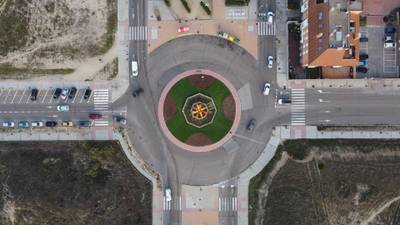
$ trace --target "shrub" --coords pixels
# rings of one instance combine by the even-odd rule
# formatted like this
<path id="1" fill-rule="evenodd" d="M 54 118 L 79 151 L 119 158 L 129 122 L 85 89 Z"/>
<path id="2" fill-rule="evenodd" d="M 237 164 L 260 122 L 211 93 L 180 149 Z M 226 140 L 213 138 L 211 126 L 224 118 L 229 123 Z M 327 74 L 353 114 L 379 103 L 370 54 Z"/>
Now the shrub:
<path id="1" fill-rule="evenodd" d="M 226 0 L 225 3 L 226 6 L 247 6 L 249 4 L 250 0 Z"/>
<path id="2" fill-rule="evenodd" d="M 190 7 L 189 6 L 187 1 L 185 0 L 181 0 L 182 3 L 188 13 L 192 12 L 191 11 Z"/>
<path id="3" fill-rule="evenodd" d="M 171 4 L 169 0 L 164 0 L 165 3 L 169 8 Z"/>
<path id="4" fill-rule="evenodd" d="M 200 4 L 204 10 L 205 10 L 208 15 L 211 15 L 211 11 L 209 7 L 202 1 L 200 1 Z"/>

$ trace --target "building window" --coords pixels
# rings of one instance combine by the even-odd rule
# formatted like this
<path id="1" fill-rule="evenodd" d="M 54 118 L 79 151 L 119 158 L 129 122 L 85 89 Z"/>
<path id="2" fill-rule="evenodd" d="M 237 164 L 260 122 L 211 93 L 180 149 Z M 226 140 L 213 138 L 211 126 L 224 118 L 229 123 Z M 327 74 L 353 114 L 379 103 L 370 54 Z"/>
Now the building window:
<path id="1" fill-rule="evenodd" d="M 323 28 L 323 24 L 319 23 L 321 24 L 318 24 L 318 28 L 321 29 Z"/>
<path id="2" fill-rule="evenodd" d="M 324 13 L 320 12 L 318 14 L 318 20 L 322 20 L 323 18 L 323 14 Z"/>
<path id="3" fill-rule="evenodd" d="M 319 4 L 324 3 L 324 0 L 316 0 L 316 3 Z"/>

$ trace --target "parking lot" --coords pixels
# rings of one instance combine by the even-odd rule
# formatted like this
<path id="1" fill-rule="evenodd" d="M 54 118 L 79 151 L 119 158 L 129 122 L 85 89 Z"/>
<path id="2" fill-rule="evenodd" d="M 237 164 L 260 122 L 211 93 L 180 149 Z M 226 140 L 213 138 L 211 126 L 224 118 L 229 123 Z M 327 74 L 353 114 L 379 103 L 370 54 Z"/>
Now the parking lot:
<path id="1" fill-rule="evenodd" d="M 360 54 L 368 54 L 369 58 L 368 57 L 367 63 L 368 73 L 357 73 L 357 78 L 373 78 L 398 78 L 397 59 L 397 53 L 396 48 L 384 48 L 384 40 L 385 32 L 383 26 L 369 26 L 361 28 L 361 37 L 367 37 L 369 42 L 360 42 Z"/>

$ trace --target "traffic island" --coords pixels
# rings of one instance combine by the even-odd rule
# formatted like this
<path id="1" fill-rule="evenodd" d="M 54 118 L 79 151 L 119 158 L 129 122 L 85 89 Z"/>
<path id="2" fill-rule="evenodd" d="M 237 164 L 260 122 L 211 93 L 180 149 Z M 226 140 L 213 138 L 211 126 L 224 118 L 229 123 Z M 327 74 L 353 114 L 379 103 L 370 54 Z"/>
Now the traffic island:
<path id="1" fill-rule="evenodd" d="M 197 152 L 209 151 L 218 148 L 228 140 L 235 131 L 239 123 L 240 115 L 240 102 L 238 94 L 232 84 L 220 75 L 208 70 L 191 70 L 178 75 L 172 80 L 167 85 L 162 92 L 159 104 L 159 121 L 164 132 L 169 139 L 178 146 L 186 150 Z"/>

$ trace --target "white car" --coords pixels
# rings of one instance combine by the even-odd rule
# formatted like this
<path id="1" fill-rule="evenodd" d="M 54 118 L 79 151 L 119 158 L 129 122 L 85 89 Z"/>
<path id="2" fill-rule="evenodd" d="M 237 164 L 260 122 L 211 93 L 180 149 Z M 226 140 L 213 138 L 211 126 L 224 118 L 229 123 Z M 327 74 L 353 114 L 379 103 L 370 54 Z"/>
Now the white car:
<path id="1" fill-rule="evenodd" d="M 274 16 L 275 16 L 273 12 L 268 12 L 267 15 L 267 22 L 272 24 L 274 20 Z"/>
<path id="2" fill-rule="evenodd" d="M 270 84 L 267 82 L 264 84 L 263 95 L 269 95 L 270 91 Z"/>
<path id="3" fill-rule="evenodd" d="M 31 122 L 31 127 L 43 127 L 43 122 L 39 121 L 35 121 Z"/>
<path id="4" fill-rule="evenodd" d="M 384 48 L 395 48 L 396 47 L 396 43 L 392 41 L 389 41 L 384 43 Z"/>
<path id="5" fill-rule="evenodd" d="M 171 189 L 167 188 L 166 190 L 165 188 L 165 193 L 166 201 L 168 202 L 172 200 L 171 191 Z"/>
<path id="6" fill-rule="evenodd" d="M 273 66 L 273 60 L 274 60 L 273 56 L 268 56 L 267 60 L 268 68 L 272 68 Z"/>
<path id="7" fill-rule="evenodd" d="M 68 88 L 64 88 L 62 91 L 61 95 L 61 99 L 65 100 L 68 96 L 70 91 L 70 89 Z"/>
<path id="8" fill-rule="evenodd" d="M 131 65 L 132 75 L 133 77 L 137 77 L 138 75 L 138 65 L 137 61 L 132 61 Z"/>
<path id="9" fill-rule="evenodd" d="M 69 105 L 63 104 L 57 106 L 57 110 L 61 112 L 68 112 L 69 110 Z"/>
<path id="10" fill-rule="evenodd" d="M 7 127 L 10 128 L 15 127 L 15 123 L 11 121 L 5 121 L 7 122 L 3 122 L 2 125 L 3 127 Z"/>

